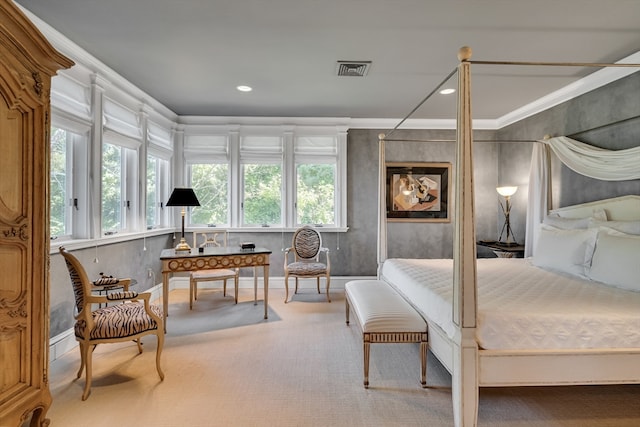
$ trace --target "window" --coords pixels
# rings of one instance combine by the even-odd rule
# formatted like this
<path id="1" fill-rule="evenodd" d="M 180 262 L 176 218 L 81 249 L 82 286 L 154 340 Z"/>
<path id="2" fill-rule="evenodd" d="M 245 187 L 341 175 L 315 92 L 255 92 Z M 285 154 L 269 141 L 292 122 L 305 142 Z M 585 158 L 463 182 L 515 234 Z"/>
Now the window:
<path id="1" fill-rule="evenodd" d="M 135 222 L 137 206 L 136 198 L 137 178 L 137 151 L 117 144 L 104 141 L 102 152 L 102 173 L 101 177 L 102 187 L 102 201 L 101 205 L 102 233 L 108 235 L 124 231 L 132 231 L 136 230 Z"/>
<path id="2" fill-rule="evenodd" d="M 50 234 L 52 239 L 64 236 L 70 236 L 72 232 L 72 208 L 71 197 L 72 183 L 71 174 L 72 134 L 64 129 L 52 127 L 50 141 L 51 147 L 50 170 Z"/>
<path id="3" fill-rule="evenodd" d="M 62 241 L 74 238 L 86 238 L 89 234 L 88 224 L 89 220 L 88 209 L 89 204 L 88 189 L 88 149 L 87 145 L 89 128 L 87 124 L 67 118 L 61 116 L 58 112 L 54 112 L 50 132 L 50 235 L 52 240 Z"/>
<path id="4" fill-rule="evenodd" d="M 74 67 L 53 78 L 51 86 L 50 193 L 50 233 L 56 244 L 69 239 L 95 239 L 118 232 L 142 232 L 146 228 L 169 227 L 171 210 L 163 208 L 162 203 L 167 200 L 171 185 L 171 161 L 174 155 L 175 123 L 173 119 L 109 83 L 104 76 L 80 67 Z"/>
<path id="5" fill-rule="evenodd" d="M 241 206 L 242 217 L 240 222 L 244 226 L 279 226 L 283 224 L 283 203 L 282 199 L 283 189 L 283 138 L 279 136 L 268 136 L 248 135 L 242 137 L 240 141 L 240 158 L 242 174 L 241 179 L 241 187 L 242 191 Z"/>
<path id="6" fill-rule="evenodd" d="M 226 226 L 230 224 L 229 217 L 229 184 L 229 168 L 227 164 L 221 164 L 212 163 L 208 164 L 192 164 L 190 167 L 190 177 L 191 185 L 199 201 L 201 206 L 192 208 L 191 213 L 191 224 L 206 225 Z"/>
<path id="7" fill-rule="evenodd" d="M 317 136 L 299 136 L 295 138 L 294 147 L 294 154 L 296 165 L 296 225 L 312 224 L 319 225 L 334 225 L 338 223 L 336 216 L 337 208 L 336 200 L 338 152 L 337 137 L 321 135 Z"/>
<path id="8" fill-rule="evenodd" d="M 122 177 L 123 165 L 123 149 L 115 144 L 103 143 L 102 162 L 102 229 L 104 233 L 109 234 L 113 233 L 125 227 L 123 215 L 123 181 Z"/>
<path id="9" fill-rule="evenodd" d="M 206 130 L 194 127 L 194 134 L 185 134 L 184 153 L 186 168 L 186 185 L 194 189 L 201 205 L 191 209 L 189 224 L 193 226 L 258 227 L 275 227 L 294 228 L 304 224 L 311 224 L 329 227 L 346 227 L 346 193 L 339 190 L 346 187 L 346 132 L 337 132 L 335 128 L 317 127 L 306 129 L 247 126 L 218 134 L 203 134 Z"/>
<path id="10" fill-rule="evenodd" d="M 169 161 L 151 154 L 147 155 L 146 198 L 146 229 L 152 229 L 167 225 L 167 215 L 163 208 L 163 202 L 167 199 L 169 176 Z"/>
<path id="11" fill-rule="evenodd" d="M 253 226 L 258 225 L 265 226 L 280 225 L 282 221 L 282 166 L 278 164 L 245 164 L 243 167 L 243 200 L 242 204 L 243 218 L 243 225 Z"/>
<path id="12" fill-rule="evenodd" d="M 297 216 L 296 221 L 298 225 L 308 224 L 325 225 L 331 225 L 335 224 L 335 164 L 297 164 L 296 177 L 296 208 Z"/>
<path id="13" fill-rule="evenodd" d="M 144 203 L 146 209 L 144 226 L 149 230 L 169 225 L 169 210 L 164 209 L 164 203 L 168 200 L 170 189 L 170 160 L 173 154 L 173 148 L 171 132 L 168 123 L 157 123 L 150 120 L 147 121 L 146 174 L 146 191 Z"/>

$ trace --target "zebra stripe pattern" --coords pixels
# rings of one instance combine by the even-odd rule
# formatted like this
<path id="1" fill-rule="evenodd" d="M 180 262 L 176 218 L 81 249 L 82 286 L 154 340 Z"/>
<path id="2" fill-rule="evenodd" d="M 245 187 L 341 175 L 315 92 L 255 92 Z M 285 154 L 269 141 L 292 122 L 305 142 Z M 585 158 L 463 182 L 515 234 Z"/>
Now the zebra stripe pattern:
<path id="1" fill-rule="evenodd" d="M 90 340 L 99 339 L 118 338 L 134 336 L 143 332 L 158 329 L 158 324 L 146 312 L 143 303 L 135 302 L 118 304 L 92 311 L 92 316 L 95 323 L 93 330 L 90 331 Z M 77 338 L 84 339 L 86 331 L 86 321 L 80 320 L 75 323 L 75 334 Z M 150 309 L 160 318 L 162 318 L 162 309 L 156 305 L 150 305 Z"/>
<path id="2" fill-rule="evenodd" d="M 78 272 L 72 264 L 65 257 L 65 261 L 68 268 L 72 284 L 76 305 L 77 312 L 80 313 L 84 306 L 84 292 L 83 285 L 82 281 Z"/>
<path id="3" fill-rule="evenodd" d="M 315 229 L 304 227 L 297 231 L 294 237 L 294 242 L 293 246 L 299 258 L 306 259 L 311 259 L 316 257 L 321 247 L 321 239 L 320 235 Z"/>

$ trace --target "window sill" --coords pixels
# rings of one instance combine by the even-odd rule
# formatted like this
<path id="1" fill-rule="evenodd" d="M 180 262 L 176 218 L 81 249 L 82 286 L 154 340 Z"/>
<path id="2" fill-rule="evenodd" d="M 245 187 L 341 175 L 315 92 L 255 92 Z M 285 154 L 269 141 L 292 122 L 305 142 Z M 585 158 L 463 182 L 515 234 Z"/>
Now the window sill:
<path id="1" fill-rule="evenodd" d="M 50 254 L 57 253 L 60 246 L 64 246 L 67 250 L 74 250 L 106 245 L 116 243 L 142 239 L 146 237 L 150 237 L 164 235 L 176 232 L 176 230 L 172 228 L 160 228 L 144 231 L 146 232 L 139 232 L 117 233 L 112 235 L 104 236 L 98 239 L 84 239 L 52 240 L 50 244 Z"/>

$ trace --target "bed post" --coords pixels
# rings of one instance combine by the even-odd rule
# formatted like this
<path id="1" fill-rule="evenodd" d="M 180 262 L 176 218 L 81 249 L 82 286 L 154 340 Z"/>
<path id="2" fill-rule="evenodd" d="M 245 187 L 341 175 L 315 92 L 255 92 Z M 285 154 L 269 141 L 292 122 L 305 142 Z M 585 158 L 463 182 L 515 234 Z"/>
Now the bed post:
<path id="1" fill-rule="evenodd" d="M 453 321 L 458 326 L 454 340 L 454 354 L 452 378 L 452 392 L 454 421 L 455 427 L 468 427 L 477 425 L 478 397 L 478 349 L 475 337 L 477 302 L 476 279 L 476 258 L 473 172 L 473 144 L 470 85 L 470 66 L 471 48 L 462 46 L 458 53 L 459 64 L 458 69 L 458 102 L 455 169 L 454 243 L 453 300 Z"/>

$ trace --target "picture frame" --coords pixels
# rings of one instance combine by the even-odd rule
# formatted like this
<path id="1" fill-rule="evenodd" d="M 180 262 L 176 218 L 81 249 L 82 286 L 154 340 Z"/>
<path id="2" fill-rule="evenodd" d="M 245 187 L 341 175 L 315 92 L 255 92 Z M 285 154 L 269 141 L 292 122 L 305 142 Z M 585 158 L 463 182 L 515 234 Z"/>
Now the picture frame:
<path id="1" fill-rule="evenodd" d="M 386 163 L 386 213 L 388 222 L 450 222 L 450 211 L 451 163 L 440 162 L 424 163 Z"/>

